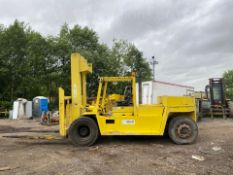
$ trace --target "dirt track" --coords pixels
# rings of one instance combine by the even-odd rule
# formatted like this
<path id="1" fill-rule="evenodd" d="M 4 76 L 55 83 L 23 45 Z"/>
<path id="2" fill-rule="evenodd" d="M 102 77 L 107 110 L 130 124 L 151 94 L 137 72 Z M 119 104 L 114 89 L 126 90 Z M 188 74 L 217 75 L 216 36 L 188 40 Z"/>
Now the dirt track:
<path id="1" fill-rule="evenodd" d="M 86 148 L 72 146 L 68 140 L 59 138 L 58 132 L 58 126 L 41 126 L 38 122 L 34 121 L 20 120 L 16 121 L 8 120 L 0 120 L 0 170 L 0 174 L 18 174 L 22 175 L 27 174 L 63 174 L 65 175 L 70 174 L 87 175 L 85 174 L 106 175 L 148 175 L 152 174 L 165 175 L 183 174 L 187 175 L 204 174 L 208 175 L 213 174 L 219 175 L 222 174 L 233 174 L 233 120 L 222 120 L 206 120 L 199 123 L 199 137 L 197 143 L 192 145 L 181 146 L 173 144 L 167 137 L 109 137 L 101 138 L 95 146 Z M 53 135 L 57 139 L 38 139 L 25 137 L 19 138 L 11 138 L 2 136 L 38 136 Z M 205 160 L 201 161 L 193 159 L 192 155 L 203 156 Z M 213 147 L 220 149 L 214 152 Z"/>

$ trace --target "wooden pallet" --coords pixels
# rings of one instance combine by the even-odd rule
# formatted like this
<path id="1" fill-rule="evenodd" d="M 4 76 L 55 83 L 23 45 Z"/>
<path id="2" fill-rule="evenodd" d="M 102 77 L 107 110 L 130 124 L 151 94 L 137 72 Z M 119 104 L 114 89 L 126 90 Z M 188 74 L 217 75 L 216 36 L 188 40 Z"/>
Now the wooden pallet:
<path id="1" fill-rule="evenodd" d="M 208 116 L 213 119 L 213 118 L 218 116 L 219 118 L 219 116 L 223 118 L 224 119 L 226 119 L 233 116 L 231 116 L 230 109 L 225 107 L 219 106 L 212 106 L 208 109 L 203 109 L 199 112 L 199 116 L 200 118 Z"/>

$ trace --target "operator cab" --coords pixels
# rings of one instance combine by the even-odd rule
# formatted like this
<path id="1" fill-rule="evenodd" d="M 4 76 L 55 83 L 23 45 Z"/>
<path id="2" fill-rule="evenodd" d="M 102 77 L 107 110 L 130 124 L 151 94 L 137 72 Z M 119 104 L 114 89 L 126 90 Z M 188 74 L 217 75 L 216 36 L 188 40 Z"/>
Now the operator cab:
<path id="1" fill-rule="evenodd" d="M 105 116 L 125 115 L 129 115 L 131 116 L 135 114 L 136 108 L 136 92 L 134 92 L 136 89 L 132 87 L 136 87 L 135 83 L 135 76 L 133 73 L 131 76 L 125 77 L 101 77 L 100 80 L 98 92 L 96 101 L 96 105 L 99 109 L 100 115 Z"/>

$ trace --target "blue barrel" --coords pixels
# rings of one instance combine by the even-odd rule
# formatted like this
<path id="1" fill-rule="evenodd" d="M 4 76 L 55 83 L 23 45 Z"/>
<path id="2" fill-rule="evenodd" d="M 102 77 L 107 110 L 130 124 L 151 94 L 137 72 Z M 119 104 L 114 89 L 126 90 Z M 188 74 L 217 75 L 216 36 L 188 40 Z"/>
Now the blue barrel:
<path id="1" fill-rule="evenodd" d="M 33 117 L 36 118 L 41 117 L 41 116 L 43 112 L 47 112 L 48 110 L 48 98 L 42 96 L 38 96 L 34 98 L 33 97 L 32 111 Z"/>

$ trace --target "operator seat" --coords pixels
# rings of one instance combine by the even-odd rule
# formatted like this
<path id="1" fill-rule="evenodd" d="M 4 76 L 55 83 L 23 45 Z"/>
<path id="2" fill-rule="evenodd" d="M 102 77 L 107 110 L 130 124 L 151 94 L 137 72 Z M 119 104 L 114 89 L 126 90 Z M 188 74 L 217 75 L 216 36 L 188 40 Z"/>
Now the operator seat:
<path id="1" fill-rule="evenodd" d="M 126 86 L 124 92 L 124 100 L 123 101 L 119 101 L 117 102 L 117 106 L 132 106 L 132 87 L 130 86 Z"/>

